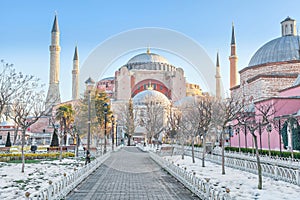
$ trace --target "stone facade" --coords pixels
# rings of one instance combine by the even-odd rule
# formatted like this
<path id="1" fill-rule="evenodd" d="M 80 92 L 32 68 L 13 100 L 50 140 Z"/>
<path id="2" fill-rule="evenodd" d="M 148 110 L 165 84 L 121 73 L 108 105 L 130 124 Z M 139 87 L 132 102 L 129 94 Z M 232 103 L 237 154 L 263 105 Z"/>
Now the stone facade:
<path id="1" fill-rule="evenodd" d="M 202 90 L 198 84 L 196 84 L 186 83 L 186 96 L 200 96 L 204 95 L 202 94 Z"/>
<path id="2" fill-rule="evenodd" d="M 277 96 L 279 91 L 286 88 L 291 86 L 296 79 L 300 71 L 300 61 L 287 61 L 285 62 L 280 62 L 249 67 L 245 68 L 240 71 L 241 85 L 235 87 L 231 89 L 233 95 L 241 94 L 246 97 L 247 97 L 256 101 L 275 96 Z"/>
<path id="3" fill-rule="evenodd" d="M 127 100 L 137 94 L 137 90 L 143 91 L 145 88 L 141 90 L 145 84 L 144 80 L 150 81 L 146 84 L 150 84 L 152 83 L 157 84 L 156 90 L 163 93 L 167 96 L 174 101 L 176 101 L 186 96 L 186 82 L 183 69 L 179 68 L 175 68 L 174 66 L 170 65 L 166 65 L 158 63 L 154 63 L 151 69 L 144 69 L 140 70 L 136 68 L 132 69 L 128 68 L 128 66 L 124 66 L 119 69 L 115 74 L 115 100 Z M 154 67 L 155 67 L 155 70 L 150 70 Z"/>
<path id="4" fill-rule="evenodd" d="M 96 87 L 98 90 L 105 91 L 110 98 L 113 98 L 114 93 L 115 83 L 114 77 L 108 77 L 103 79 L 98 82 L 97 83 Z"/>

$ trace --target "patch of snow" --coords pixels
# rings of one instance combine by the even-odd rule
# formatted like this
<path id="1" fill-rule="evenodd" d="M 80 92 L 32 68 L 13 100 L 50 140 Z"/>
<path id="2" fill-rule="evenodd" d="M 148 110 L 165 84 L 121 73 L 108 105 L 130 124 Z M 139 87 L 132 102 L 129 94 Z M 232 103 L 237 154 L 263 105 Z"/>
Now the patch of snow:
<path id="1" fill-rule="evenodd" d="M 254 174 L 231 168 L 225 167 L 226 174 L 222 175 L 222 166 L 205 160 L 205 167 L 202 167 L 202 160 L 195 158 L 195 163 L 192 163 L 192 157 L 187 156 L 183 159 L 179 156 L 165 156 L 164 158 L 170 162 L 174 162 L 175 165 L 179 164 L 183 169 L 185 166 L 190 173 L 196 172 L 196 176 L 203 178 L 208 178 L 210 183 L 213 183 L 215 187 L 225 188 L 229 188 L 231 196 L 236 198 L 237 200 L 242 199 L 250 199 L 273 200 L 284 200 L 299 199 L 299 195 L 300 187 L 296 185 L 281 181 L 277 181 L 271 178 L 263 176 L 263 189 L 261 190 L 257 189 L 258 185 L 258 176 Z"/>
<path id="2" fill-rule="evenodd" d="M 49 181 L 55 182 L 61 179 L 64 175 L 64 173 L 68 174 L 74 172 L 74 168 L 78 169 L 84 166 L 84 161 L 77 160 L 74 158 L 64 158 L 61 163 L 59 160 L 49 161 L 43 161 L 39 163 L 29 164 L 25 164 L 25 172 L 21 174 L 21 168 L 22 164 L 6 163 L 0 162 L 0 199 L 4 199 L 9 200 L 13 199 L 16 200 L 20 200 L 25 198 L 25 192 L 30 192 L 31 194 L 41 190 L 49 186 Z"/>

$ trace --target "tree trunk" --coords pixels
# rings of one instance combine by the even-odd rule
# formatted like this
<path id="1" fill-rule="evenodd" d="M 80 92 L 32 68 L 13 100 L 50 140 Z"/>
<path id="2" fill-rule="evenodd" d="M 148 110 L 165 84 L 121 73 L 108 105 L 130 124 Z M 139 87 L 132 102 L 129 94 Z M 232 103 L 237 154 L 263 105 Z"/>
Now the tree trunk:
<path id="1" fill-rule="evenodd" d="M 222 175 L 225 175 L 225 154 L 224 156 L 225 152 L 224 139 L 224 132 L 223 134 L 224 130 L 224 128 L 221 133 L 221 137 L 222 141 L 221 146 L 222 144 Z"/>
<path id="2" fill-rule="evenodd" d="M 25 165 L 25 157 L 24 152 L 25 138 L 25 134 L 26 128 L 24 128 L 22 132 L 22 142 L 21 151 L 22 163 L 22 167 L 21 172 L 24 173 Z"/>
<path id="3" fill-rule="evenodd" d="M 182 159 L 184 159 L 184 141 L 183 137 L 181 142 L 182 154 Z"/>
<path id="4" fill-rule="evenodd" d="M 268 132 L 268 143 L 269 153 L 269 157 L 271 157 L 271 153 L 270 144 L 270 132 Z"/>
<path id="5" fill-rule="evenodd" d="M 259 122 L 259 129 L 260 143 L 260 149 L 262 152 L 262 135 L 261 126 Z"/>
<path id="6" fill-rule="evenodd" d="M 63 137 L 60 137 L 60 153 L 59 160 L 61 163 L 62 159 L 62 147 Z"/>
<path id="7" fill-rule="evenodd" d="M 194 149 L 194 136 L 192 136 L 192 162 L 195 163 Z"/>
<path id="8" fill-rule="evenodd" d="M 75 149 L 76 153 L 76 157 L 78 157 L 78 152 L 80 143 L 79 139 L 79 135 L 77 132 L 76 137 L 76 151 Z"/>
<path id="9" fill-rule="evenodd" d="M 202 157 L 202 167 L 205 167 L 205 161 L 206 147 L 206 136 L 204 132 L 203 139 L 203 143 L 202 148 L 203 146 Z"/>
<path id="10" fill-rule="evenodd" d="M 258 189 L 262 189 L 262 170 L 261 166 L 259 153 L 258 149 L 257 138 L 254 133 L 255 132 L 250 133 L 253 135 L 253 139 L 255 144 L 256 154 L 257 163 L 258 175 Z"/>
<path id="11" fill-rule="evenodd" d="M 17 126 L 15 131 L 14 132 L 14 139 L 13 143 L 15 146 L 16 142 L 16 141 L 18 133 L 19 127 Z"/>

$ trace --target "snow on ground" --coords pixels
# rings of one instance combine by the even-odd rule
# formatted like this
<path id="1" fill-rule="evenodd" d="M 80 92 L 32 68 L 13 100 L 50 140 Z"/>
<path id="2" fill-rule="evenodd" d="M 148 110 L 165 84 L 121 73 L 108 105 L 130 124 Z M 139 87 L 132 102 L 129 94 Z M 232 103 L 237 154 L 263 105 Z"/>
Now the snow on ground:
<path id="1" fill-rule="evenodd" d="M 165 158 L 171 162 L 174 161 L 174 164 L 183 167 L 187 167 L 187 171 L 195 171 L 197 176 L 203 178 L 209 178 L 211 183 L 218 187 L 230 188 L 231 197 L 232 195 L 238 200 L 258 199 L 263 200 L 292 200 L 300 199 L 299 196 L 300 187 L 298 186 L 281 181 L 277 181 L 267 177 L 263 177 L 263 190 L 257 190 L 257 175 L 226 167 L 226 174 L 221 176 L 221 166 L 207 161 L 205 162 L 206 167 L 201 167 L 201 160 L 196 159 L 196 163 L 192 163 L 191 157 L 186 156 L 183 161 L 180 156 L 166 156 Z M 17 164 L 0 162 L 0 199 L 12 200 L 10 199 L 19 200 L 24 199 L 25 192 L 33 193 L 49 185 L 49 179 L 53 182 L 57 181 L 62 178 L 64 173 L 68 174 L 73 172 L 74 168 L 78 169 L 84 166 L 84 160 L 68 159 L 63 159 L 62 163 L 58 160 L 50 161 L 45 161 L 35 164 L 25 164 L 25 172 L 21 174 L 21 164 Z"/>
<path id="2" fill-rule="evenodd" d="M 17 164 L 11 163 L 0 162 L 0 199 L 11 200 L 11 199 L 18 200 L 25 199 L 25 192 L 30 192 L 31 194 L 44 188 L 49 186 L 49 181 L 55 182 L 61 179 L 64 175 L 64 173 L 68 174 L 74 172 L 74 168 L 78 169 L 84 165 L 84 161 L 77 160 L 74 158 L 64 158 L 61 163 L 59 160 L 49 161 L 43 161 L 39 163 L 31 164 L 25 164 L 25 172 L 21 174 L 21 164 Z"/>
<path id="3" fill-rule="evenodd" d="M 181 156 L 165 156 L 165 159 L 170 161 L 171 163 L 173 160 L 175 165 L 179 164 L 180 167 L 186 167 L 187 171 L 191 172 L 195 171 L 197 176 L 201 178 L 210 178 L 209 182 L 214 184 L 217 187 L 229 188 L 231 196 L 236 198 L 238 200 L 258 199 L 265 200 L 293 200 L 300 199 L 300 195 L 299 194 L 300 188 L 299 186 L 281 181 L 277 181 L 271 178 L 263 177 L 263 190 L 257 190 L 258 180 L 258 176 L 254 174 L 227 167 L 225 169 L 226 174 L 224 175 L 221 174 L 221 165 L 216 164 L 206 161 L 205 162 L 205 167 L 202 167 L 202 161 L 199 159 L 195 159 L 196 163 L 192 163 L 192 158 L 186 155 L 184 160 L 181 159 Z"/>

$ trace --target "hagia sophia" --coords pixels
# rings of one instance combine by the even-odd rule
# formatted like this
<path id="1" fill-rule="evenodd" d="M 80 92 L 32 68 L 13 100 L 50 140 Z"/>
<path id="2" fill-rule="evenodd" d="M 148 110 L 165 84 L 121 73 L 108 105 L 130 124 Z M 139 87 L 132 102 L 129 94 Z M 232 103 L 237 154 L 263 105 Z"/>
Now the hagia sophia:
<path id="1" fill-rule="evenodd" d="M 234 26 L 232 26 L 232 31 L 230 47 L 231 53 L 229 56 L 230 65 L 227 70 L 230 70 L 230 87 L 231 95 L 240 94 L 254 102 L 278 99 L 282 102 L 282 110 L 278 112 L 277 117 L 292 115 L 300 109 L 299 93 L 300 89 L 300 39 L 296 32 L 296 20 L 288 17 L 281 22 L 281 36 L 266 43 L 255 52 L 247 66 L 238 71 L 238 57 Z M 106 92 L 110 98 L 112 106 L 124 103 L 132 98 L 134 103 L 138 104 L 144 100 L 147 95 L 159 97 L 162 101 L 175 105 L 190 97 L 212 95 L 202 91 L 201 86 L 197 84 L 187 82 L 183 68 L 176 66 L 167 59 L 162 56 L 152 52 L 151 48 L 145 48 L 145 52 L 134 56 L 116 70 L 113 77 L 104 77 L 100 80 L 96 80 L 96 88 Z M 59 87 L 60 55 L 60 35 L 57 15 L 55 17 L 51 33 L 50 58 L 50 68 L 49 85 L 46 102 L 47 110 L 51 111 L 52 107 L 61 103 Z M 72 82 L 72 99 L 69 101 L 75 101 L 79 99 L 79 82 L 80 70 L 78 49 L 76 45 L 73 59 Z M 40 125 L 35 125 L 31 127 L 29 131 L 34 135 L 48 134 L 44 141 L 48 142 L 51 138 L 51 128 L 45 128 L 45 122 L 41 122 Z M 246 130 L 244 136 L 235 134 L 230 139 L 231 145 L 236 146 L 240 145 L 246 147 L 247 144 L 243 142 L 248 140 L 248 146 L 250 147 L 252 139 Z M 221 98 L 221 77 L 218 53 L 217 55 L 215 72 L 216 90 L 214 94 L 217 98 Z M 6 139 L 6 132 L 14 130 L 14 125 L 8 122 L 3 122 L 0 126 L 0 136 L 2 133 L 2 144 Z M 274 128 L 272 135 L 272 149 L 278 149 L 282 145 L 280 137 Z M 242 145 L 237 143 L 238 137 L 244 137 L 239 139 L 243 141 Z M 266 139 L 264 139 L 263 148 L 267 148 Z M 263 138 L 268 137 L 264 133 Z"/>

